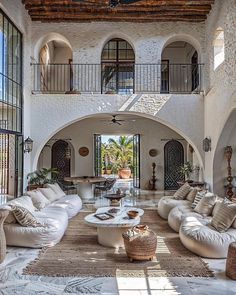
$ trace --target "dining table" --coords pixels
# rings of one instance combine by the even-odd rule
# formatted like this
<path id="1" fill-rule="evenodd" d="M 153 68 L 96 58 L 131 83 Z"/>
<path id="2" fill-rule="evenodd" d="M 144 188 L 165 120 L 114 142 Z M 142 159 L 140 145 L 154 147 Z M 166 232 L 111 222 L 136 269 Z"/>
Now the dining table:
<path id="1" fill-rule="evenodd" d="M 97 183 L 105 182 L 106 178 L 98 176 L 73 176 L 71 177 L 66 177 L 65 176 L 64 181 L 71 182 L 75 185 L 78 185 L 78 194 L 81 198 L 82 200 L 86 200 L 93 199 L 94 197 L 94 185 Z"/>

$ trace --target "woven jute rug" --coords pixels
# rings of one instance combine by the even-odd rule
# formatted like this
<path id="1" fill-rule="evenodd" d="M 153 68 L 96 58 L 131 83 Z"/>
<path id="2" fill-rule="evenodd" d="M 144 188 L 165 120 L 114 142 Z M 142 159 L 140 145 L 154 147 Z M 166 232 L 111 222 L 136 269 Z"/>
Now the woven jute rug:
<path id="1" fill-rule="evenodd" d="M 127 277 L 148 277 L 161 276 L 174 277 L 178 276 L 187 277 L 210 277 L 215 276 L 201 258 L 188 251 L 181 243 L 178 234 L 174 233 L 169 227 L 166 221 L 161 219 L 158 215 L 156 210 L 146 210 L 142 218 L 141 223 L 149 226 L 157 234 L 158 240 L 158 244 L 156 252 L 156 256 L 153 261 L 137 262 L 130 263 L 127 257 L 124 249 L 114 250 L 116 249 L 101 246 L 97 242 L 96 228 L 88 226 L 84 221 L 84 217 L 90 212 L 80 212 L 77 216 L 70 220 L 69 226 L 61 242 L 53 247 L 42 249 L 38 258 L 33 261 L 24 269 L 23 273 L 27 275 L 54 276 L 60 276 L 64 277 L 73 276 L 112 277 L 118 276 Z"/>

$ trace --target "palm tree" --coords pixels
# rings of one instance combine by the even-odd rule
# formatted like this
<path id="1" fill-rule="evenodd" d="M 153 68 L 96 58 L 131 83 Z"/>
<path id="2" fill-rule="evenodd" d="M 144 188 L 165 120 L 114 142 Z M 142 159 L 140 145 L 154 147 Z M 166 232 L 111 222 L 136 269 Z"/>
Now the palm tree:
<path id="1" fill-rule="evenodd" d="M 129 136 L 120 136 L 118 140 L 111 138 L 108 140 L 109 144 L 109 153 L 111 158 L 113 162 L 117 162 L 119 164 L 120 168 L 128 168 L 131 164 L 132 166 L 133 146 L 133 137 Z"/>

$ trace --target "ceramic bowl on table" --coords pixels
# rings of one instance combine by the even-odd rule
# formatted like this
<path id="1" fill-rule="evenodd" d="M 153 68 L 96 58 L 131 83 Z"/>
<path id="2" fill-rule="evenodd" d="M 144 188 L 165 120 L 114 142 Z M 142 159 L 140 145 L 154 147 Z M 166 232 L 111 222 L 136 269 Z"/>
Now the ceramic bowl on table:
<path id="1" fill-rule="evenodd" d="M 128 218 L 134 219 L 138 217 L 139 216 L 139 212 L 134 210 L 131 210 L 127 212 L 127 215 L 130 217 Z"/>

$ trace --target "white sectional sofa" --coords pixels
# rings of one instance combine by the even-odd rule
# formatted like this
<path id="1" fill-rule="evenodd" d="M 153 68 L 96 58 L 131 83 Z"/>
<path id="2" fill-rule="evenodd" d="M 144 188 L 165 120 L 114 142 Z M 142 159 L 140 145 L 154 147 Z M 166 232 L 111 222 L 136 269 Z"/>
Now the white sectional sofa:
<path id="1" fill-rule="evenodd" d="M 200 256 L 208 258 L 226 258 L 230 242 L 236 242 L 236 218 L 229 229 L 224 232 L 220 232 L 213 227 L 211 223 L 213 217 L 219 209 L 220 204 L 223 202 L 223 198 L 220 198 L 211 193 L 207 193 L 204 198 L 209 197 L 213 203 L 209 204 L 209 214 L 202 214 L 195 211 L 192 207 L 192 202 L 188 200 L 176 200 L 169 196 L 161 199 L 158 205 L 158 212 L 161 217 L 168 220 L 168 224 L 174 231 L 179 232 L 179 236 L 182 243 L 187 249 Z M 212 200 L 214 196 L 216 200 Z M 201 207 L 199 202 L 199 207 Z"/>
<path id="2" fill-rule="evenodd" d="M 28 196 L 23 196 L 15 199 L 4 205 L 4 208 L 11 210 L 11 206 L 15 204 L 26 208 L 32 212 L 32 213 L 43 226 L 34 227 L 30 226 L 23 226 L 18 223 L 11 211 L 9 216 L 4 224 L 4 230 L 5 232 L 7 245 L 14 246 L 36 248 L 41 248 L 47 246 L 52 246 L 58 243 L 63 236 L 67 228 L 69 219 L 78 214 L 82 207 L 82 201 L 78 195 L 64 195 L 54 201 L 50 201 L 49 204 L 40 210 L 38 210 L 34 207 L 30 197 Z"/>

